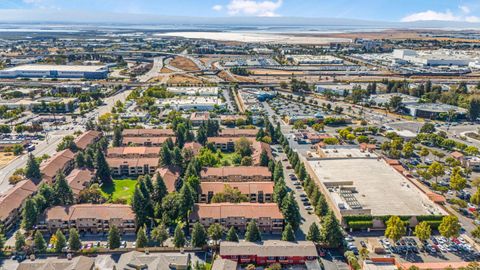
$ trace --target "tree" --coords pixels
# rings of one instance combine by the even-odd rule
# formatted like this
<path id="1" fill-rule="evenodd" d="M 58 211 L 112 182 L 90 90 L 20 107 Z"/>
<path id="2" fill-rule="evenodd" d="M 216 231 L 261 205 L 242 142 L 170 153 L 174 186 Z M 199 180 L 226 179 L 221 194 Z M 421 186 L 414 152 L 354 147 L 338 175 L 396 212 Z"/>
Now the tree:
<path id="1" fill-rule="evenodd" d="M 78 231 L 74 228 L 71 228 L 69 231 L 69 237 L 68 246 L 70 250 L 76 251 L 81 249 L 82 245 L 82 243 L 81 243 Z"/>
<path id="2" fill-rule="evenodd" d="M 282 201 L 281 208 L 284 215 L 285 221 L 290 224 L 294 228 L 292 229 L 297 230 L 300 224 L 301 220 L 301 216 L 300 214 L 298 205 L 295 199 L 294 194 L 293 192 L 290 192 L 289 196 L 285 196 L 285 197 Z"/>
<path id="3" fill-rule="evenodd" d="M 480 226 L 476 226 L 476 228 L 475 229 L 471 231 L 472 236 L 475 238 L 480 239 Z"/>
<path id="4" fill-rule="evenodd" d="M 405 235 L 406 231 L 405 225 L 403 221 L 397 216 L 391 216 L 386 223 L 385 237 L 389 238 L 395 242 Z"/>
<path id="5" fill-rule="evenodd" d="M 415 228 L 414 232 L 415 236 L 417 236 L 420 241 L 425 241 L 429 239 L 431 235 L 431 229 L 430 225 L 427 222 L 423 221 L 416 225 Z"/>
<path id="6" fill-rule="evenodd" d="M 471 196 L 470 201 L 471 203 L 476 205 L 479 206 L 480 206 L 480 188 L 477 187 L 477 189 L 475 193 Z"/>
<path id="7" fill-rule="evenodd" d="M 64 235 L 60 229 L 57 229 L 56 234 L 55 232 L 56 242 L 54 248 L 55 252 L 58 253 L 62 252 L 63 248 L 65 248 L 67 243 L 66 239 Z"/>
<path id="8" fill-rule="evenodd" d="M 111 183 L 111 172 L 107 162 L 106 161 L 104 154 L 101 150 L 102 149 L 98 148 L 95 156 L 96 158 L 96 175 L 97 179 L 98 179 L 104 183 Z"/>
<path id="9" fill-rule="evenodd" d="M 115 249 L 119 248 L 121 244 L 120 235 L 118 229 L 115 225 L 111 225 L 109 229 L 108 236 L 108 244 L 110 249 Z"/>
<path id="10" fill-rule="evenodd" d="M 193 226 L 191 236 L 191 243 L 193 247 L 197 247 L 200 248 L 206 245 L 207 241 L 207 234 L 204 227 L 198 222 L 196 222 Z"/>
<path id="11" fill-rule="evenodd" d="M 256 223 L 254 220 L 252 220 L 248 223 L 245 235 L 245 240 L 249 242 L 260 242 L 261 240 L 261 235 Z"/>
<path id="12" fill-rule="evenodd" d="M 250 156 L 252 153 L 251 147 L 251 143 L 247 138 L 243 137 L 242 137 L 236 141 L 235 144 L 235 151 L 240 154 L 241 158 L 242 157 Z"/>
<path id="13" fill-rule="evenodd" d="M 316 223 L 314 221 L 309 228 L 308 234 L 307 236 L 307 240 L 315 243 L 319 243 L 321 240 L 321 236 L 320 231 Z"/>
<path id="14" fill-rule="evenodd" d="M 282 233 L 282 241 L 288 241 L 292 242 L 295 241 L 295 235 L 293 229 L 293 228 L 288 222 L 284 229 Z"/>
<path id="15" fill-rule="evenodd" d="M 216 245 L 218 242 L 218 240 L 222 239 L 223 233 L 224 228 L 219 224 L 217 223 L 213 223 L 208 229 L 208 233 L 209 237 L 215 242 Z"/>
<path id="16" fill-rule="evenodd" d="M 68 205 L 73 204 L 74 200 L 73 193 L 67 181 L 63 172 L 59 171 L 56 176 L 55 180 L 55 184 L 53 188 L 55 195 L 56 193 L 55 200 L 55 204 L 58 205 Z"/>
<path id="17" fill-rule="evenodd" d="M 434 177 L 435 177 L 435 181 L 437 184 L 438 180 L 438 177 L 443 176 L 445 172 L 444 166 L 440 163 L 436 161 L 435 161 L 428 167 L 427 172 Z"/>
<path id="18" fill-rule="evenodd" d="M 40 253 L 44 253 L 46 251 L 47 245 L 42 233 L 38 230 L 35 232 L 34 239 L 34 246 L 36 251 Z"/>
<path id="19" fill-rule="evenodd" d="M 229 185 L 225 184 L 224 187 L 224 191 L 222 192 L 217 193 L 212 197 L 211 202 L 214 203 L 220 203 L 224 202 L 235 203 L 246 202 L 248 201 L 248 197 L 244 194 L 242 194 L 240 190 L 233 188 Z"/>
<path id="20" fill-rule="evenodd" d="M 439 231 L 441 235 L 447 238 L 456 237 L 458 237 L 461 228 L 461 224 L 460 226 L 457 216 L 450 215 L 442 218 L 442 220 L 438 228 Z"/>
<path id="21" fill-rule="evenodd" d="M 352 269 L 357 270 L 361 269 L 360 264 L 359 266 L 358 260 L 354 253 L 351 251 L 346 251 L 344 254 L 344 256 L 347 260 L 348 264 L 350 265 Z"/>
<path id="22" fill-rule="evenodd" d="M 100 186 L 96 183 L 94 184 L 93 184 L 89 187 L 80 191 L 78 201 L 81 203 L 86 203 L 99 204 L 104 202 L 107 200 L 103 197 L 102 192 Z"/>
<path id="23" fill-rule="evenodd" d="M 450 180 L 450 188 L 453 190 L 459 191 L 464 189 L 466 187 L 467 183 L 466 179 L 459 173 L 455 173 L 451 175 Z"/>
<path id="24" fill-rule="evenodd" d="M 262 166 L 267 167 L 269 162 L 269 158 L 267 152 L 264 150 L 262 150 L 260 157 L 260 166 Z"/>
<path id="25" fill-rule="evenodd" d="M 25 240 L 25 236 L 18 230 L 17 231 L 15 234 L 15 251 L 18 252 L 23 252 L 24 248 L 26 244 Z"/>
<path id="26" fill-rule="evenodd" d="M 328 205 L 324 196 L 322 195 L 321 194 L 318 198 L 318 200 L 315 206 L 315 213 L 319 216 L 321 217 L 326 215 L 328 212 Z"/>
<path id="27" fill-rule="evenodd" d="M 435 132 L 435 127 L 433 123 L 425 123 L 422 127 L 421 126 L 420 133 L 426 133 L 430 134 Z"/>
<path id="28" fill-rule="evenodd" d="M 132 210 L 134 211 L 136 218 L 137 223 L 139 226 L 143 226 L 146 222 L 148 218 L 147 207 L 148 202 L 147 201 L 142 192 L 140 187 L 140 183 L 138 183 L 135 187 L 134 193 L 132 198 L 131 201 Z"/>
<path id="29" fill-rule="evenodd" d="M 471 120 L 473 121 L 477 119 L 480 115 L 480 98 L 477 96 L 472 96 L 469 101 L 468 104 L 468 111 L 470 119 Z"/>
<path id="30" fill-rule="evenodd" d="M 165 143 L 164 143 L 161 149 L 160 154 L 160 161 L 162 166 L 169 166 L 173 164 L 172 157 L 172 153 L 167 144 Z"/>
<path id="31" fill-rule="evenodd" d="M 164 181 L 160 174 L 157 172 L 155 180 L 153 183 L 153 192 L 151 198 L 153 203 L 161 203 L 162 199 L 166 196 L 168 192 Z"/>
<path id="32" fill-rule="evenodd" d="M 152 230 L 151 235 L 152 240 L 158 243 L 159 243 L 160 246 L 163 246 L 166 240 L 168 239 L 169 235 L 168 231 L 164 224 L 160 224 Z"/>
<path id="33" fill-rule="evenodd" d="M 146 229 L 145 226 L 141 226 L 137 233 L 136 242 L 136 247 L 139 248 L 143 248 L 147 246 L 148 244 L 148 238 L 146 233 Z"/>
<path id="34" fill-rule="evenodd" d="M 228 241 L 233 242 L 237 242 L 239 241 L 238 236 L 234 227 L 232 226 L 231 226 L 227 233 L 225 240 Z"/>
<path id="35" fill-rule="evenodd" d="M 25 205 L 22 212 L 22 227 L 26 230 L 32 230 L 35 226 L 38 214 L 38 212 L 35 203 L 32 198 L 28 198 L 25 203 Z"/>
<path id="36" fill-rule="evenodd" d="M 369 250 L 367 248 L 363 247 L 364 248 L 360 249 L 359 254 L 361 259 L 364 260 L 368 258 L 369 256 Z"/>
<path id="37" fill-rule="evenodd" d="M 37 180 L 41 179 L 41 174 L 40 170 L 39 165 L 36 160 L 34 156 L 30 152 L 28 159 L 25 171 L 25 177 L 32 180 Z"/>
<path id="38" fill-rule="evenodd" d="M 322 220 L 321 232 L 322 240 L 327 246 L 332 247 L 337 247 L 342 243 L 343 237 L 338 221 L 332 211 L 329 211 L 328 213 Z"/>
<path id="39" fill-rule="evenodd" d="M 205 145 L 205 144 L 207 141 L 207 134 L 205 129 L 202 124 L 202 126 L 198 129 L 197 134 L 197 142 L 201 144 L 201 145 Z"/>
<path id="40" fill-rule="evenodd" d="M 423 147 L 419 153 L 420 156 L 424 158 L 425 157 L 429 155 L 429 150 L 427 148 Z"/>
<path id="41" fill-rule="evenodd" d="M 184 232 L 181 224 L 177 224 L 176 229 L 175 227 L 173 242 L 175 247 L 177 248 L 184 247 L 186 241 Z"/>
<path id="42" fill-rule="evenodd" d="M 84 168 L 86 163 L 85 162 L 85 157 L 83 153 L 82 152 L 78 152 L 75 157 L 75 164 L 77 168 Z"/>
<path id="43" fill-rule="evenodd" d="M 120 126 L 115 126 L 114 129 L 113 138 L 112 143 L 114 147 L 120 147 L 122 144 L 122 130 Z"/>

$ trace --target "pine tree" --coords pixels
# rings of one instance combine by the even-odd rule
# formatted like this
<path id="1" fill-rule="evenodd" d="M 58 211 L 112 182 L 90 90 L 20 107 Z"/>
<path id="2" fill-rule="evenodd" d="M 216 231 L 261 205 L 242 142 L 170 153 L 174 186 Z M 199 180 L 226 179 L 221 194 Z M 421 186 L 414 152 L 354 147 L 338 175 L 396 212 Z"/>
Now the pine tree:
<path id="1" fill-rule="evenodd" d="M 17 230 L 17 232 L 15 234 L 15 249 L 17 252 L 21 252 L 23 251 L 26 244 L 25 240 L 25 236 L 19 231 L 21 230 Z"/>
<path id="2" fill-rule="evenodd" d="M 221 224 L 215 223 L 208 228 L 208 234 L 212 240 L 214 240 L 216 245 L 218 242 L 218 240 L 221 240 L 224 232 L 224 229 Z"/>
<path id="3" fill-rule="evenodd" d="M 91 170 L 93 170 L 95 167 L 93 159 L 91 155 L 87 154 L 85 156 L 85 167 Z"/>
<path id="4" fill-rule="evenodd" d="M 28 198 L 25 203 L 25 205 L 22 212 L 22 227 L 26 230 L 32 230 L 34 227 L 36 223 L 38 212 L 35 204 L 32 198 Z"/>
<path id="5" fill-rule="evenodd" d="M 330 247 L 337 247 L 341 244 L 343 240 L 343 236 L 341 231 L 340 226 L 333 212 L 329 211 L 327 215 L 322 219 L 322 224 L 321 231 L 322 241 Z"/>
<path id="6" fill-rule="evenodd" d="M 47 245 L 45 240 L 41 232 L 42 231 L 37 230 L 35 233 L 34 238 L 34 242 L 35 250 L 40 253 L 44 253 L 46 251 Z"/>
<path id="7" fill-rule="evenodd" d="M 262 166 L 267 167 L 269 163 L 269 158 L 267 152 L 264 150 L 262 150 L 260 157 L 260 166 Z"/>
<path id="8" fill-rule="evenodd" d="M 206 245 L 207 241 L 207 234 L 204 227 L 198 222 L 196 222 L 193 226 L 191 236 L 191 243 L 193 247 L 202 247 Z"/>
<path id="9" fill-rule="evenodd" d="M 150 195 L 151 194 L 152 194 L 154 190 L 152 178 L 148 174 L 144 176 L 144 180 L 145 186 L 147 189 Z"/>
<path id="10" fill-rule="evenodd" d="M 41 174 L 40 170 L 39 165 L 35 159 L 35 157 L 30 152 L 28 159 L 25 172 L 25 177 L 32 180 L 40 180 L 41 178 Z"/>
<path id="11" fill-rule="evenodd" d="M 225 240 L 228 241 L 233 242 L 237 242 L 239 241 L 238 236 L 234 227 L 232 226 L 227 233 L 226 238 Z"/>
<path id="12" fill-rule="evenodd" d="M 315 243 L 319 243 L 321 239 L 321 236 L 320 231 L 316 223 L 314 221 L 309 228 L 308 234 L 307 236 L 307 240 Z"/>
<path id="13" fill-rule="evenodd" d="M 118 229 L 115 225 L 111 225 L 108 234 L 108 240 L 109 248 L 111 249 L 115 249 L 119 248 L 121 244 L 120 237 Z"/>
<path id="14" fill-rule="evenodd" d="M 68 205 L 73 204 L 74 200 L 73 193 L 71 189 L 71 188 L 66 180 L 65 175 L 60 171 L 57 175 L 55 179 L 55 184 L 53 189 L 56 195 L 55 198 L 55 204 L 58 205 Z"/>
<path id="15" fill-rule="evenodd" d="M 114 129 L 113 138 L 112 143 L 114 147 L 118 147 L 122 145 L 122 130 L 120 126 L 115 126 Z"/>
<path id="16" fill-rule="evenodd" d="M 134 193 L 131 202 L 132 208 L 135 214 L 138 226 L 142 226 L 146 223 L 147 219 L 147 203 L 141 190 L 139 182 L 135 187 Z"/>
<path id="17" fill-rule="evenodd" d="M 198 129 L 197 134 L 197 142 L 201 144 L 201 145 L 205 145 L 205 144 L 207 141 L 207 134 L 204 126 L 203 125 Z"/>
<path id="18" fill-rule="evenodd" d="M 157 172 L 154 183 L 153 184 L 153 189 L 152 198 L 151 198 L 153 203 L 161 203 L 162 199 L 166 196 L 168 192 L 164 181 L 160 174 Z"/>
<path id="19" fill-rule="evenodd" d="M 56 242 L 54 248 L 55 252 L 58 253 L 62 252 L 63 248 L 66 247 L 67 242 L 65 237 L 61 230 L 59 229 L 58 228 L 55 234 L 56 240 Z"/>
<path id="20" fill-rule="evenodd" d="M 182 226 L 179 224 L 177 224 L 177 225 L 174 232 L 174 237 L 173 242 L 175 247 L 177 248 L 184 247 L 185 245 L 186 240 L 185 239 L 185 234 L 184 234 Z"/>
<path id="21" fill-rule="evenodd" d="M 276 164 L 275 169 L 273 176 L 274 181 L 276 182 L 281 178 L 283 179 L 284 176 L 283 171 L 283 166 L 281 162 L 280 161 Z"/>
<path id="22" fill-rule="evenodd" d="M 148 244 L 148 238 L 146 232 L 145 226 L 142 227 L 141 226 L 137 233 L 136 243 L 136 247 L 139 248 L 143 248 L 147 246 Z"/>
<path id="23" fill-rule="evenodd" d="M 70 250 L 76 251 L 81 249 L 82 245 L 82 243 L 81 243 L 78 231 L 74 228 L 71 228 L 69 231 L 69 237 L 68 246 Z"/>
<path id="24" fill-rule="evenodd" d="M 103 153 L 100 148 L 98 148 L 95 157 L 96 155 L 96 175 L 97 179 L 98 179 L 104 183 L 111 183 L 111 172 L 107 162 Z"/>
<path id="25" fill-rule="evenodd" d="M 281 208 L 284 215 L 285 221 L 290 224 L 293 228 L 294 230 L 298 230 L 301 220 L 301 218 L 298 205 L 296 201 L 295 200 L 293 192 L 289 192 L 291 193 L 283 199 Z"/>
<path id="26" fill-rule="evenodd" d="M 282 233 L 282 238 L 280 238 L 284 241 L 288 241 L 292 242 L 295 241 L 295 235 L 292 227 L 288 222 L 287 225 L 285 227 L 283 232 Z"/>
<path id="27" fill-rule="evenodd" d="M 179 193 L 182 199 L 182 215 L 186 217 L 188 213 L 188 211 L 192 209 L 194 204 L 195 199 L 194 198 L 194 193 L 192 192 L 192 188 L 190 187 L 188 183 L 184 183 Z"/>
<path id="28" fill-rule="evenodd" d="M 326 215 L 328 212 L 328 205 L 326 201 L 325 196 L 321 195 L 322 196 L 319 196 L 317 203 L 315 206 L 315 212 L 318 216 L 322 217 Z"/>
<path id="29" fill-rule="evenodd" d="M 261 235 L 256 223 L 254 220 L 253 220 L 248 223 L 245 235 L 245 240 L 249 242 L 260 242 L 261 240 Z"/>
<path id="30" fill-rule="evenodd" d="M 161 149 L 160 154 L 160 162 L 162 166 L 169 166 L 173 164 L 171 151 L 168 146 L 167 143 L 164 143 Z"/>
<path id="31" fill-rule="evenodd" d="M 175 147 L 172 153 L 172 164 L 177 166 L 181 168 L 183 167 L 183 155 L 182 157 L 181 151 L 179 147 Z"/>
<path id="32" fill-rule="evenodd" d="M 83 153 L 82 152 L 78 152 L 75 158 L 75 164 L 77 168 L 84 168 L 85 166 L 85 157 Z"/>

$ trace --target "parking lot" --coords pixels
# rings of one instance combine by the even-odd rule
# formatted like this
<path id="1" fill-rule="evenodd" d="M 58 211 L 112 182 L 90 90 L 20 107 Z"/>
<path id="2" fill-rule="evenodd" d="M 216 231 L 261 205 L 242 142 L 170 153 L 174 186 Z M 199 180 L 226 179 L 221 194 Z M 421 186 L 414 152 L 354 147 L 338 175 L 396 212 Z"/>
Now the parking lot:
<path id="1" fill-rule="evenodd" d="M 461 237 L 451 239 L 447 239 L 442 236 L 433 236 L 428 240 L 422 243 L 419 239 L 413 236 L 404 237 L 395 243 L 390 240 L 383 237 L 383 231 L 377 232 L 358 232 L 350 234 L 352 237 L 346 240 L 348 246 L 356 253 L 363 248 L 368 248 L 370 256 L 377 256 L 394 257 L 401 262 L 432 262 L 455 261 L 478 261 L 480 258 L 480 253 L 473 248 L 466 240 Z M 376 254 L 371 250 L 371 242 L 377 243 L 378 247 L 382 247 L 385 252 Z"/>

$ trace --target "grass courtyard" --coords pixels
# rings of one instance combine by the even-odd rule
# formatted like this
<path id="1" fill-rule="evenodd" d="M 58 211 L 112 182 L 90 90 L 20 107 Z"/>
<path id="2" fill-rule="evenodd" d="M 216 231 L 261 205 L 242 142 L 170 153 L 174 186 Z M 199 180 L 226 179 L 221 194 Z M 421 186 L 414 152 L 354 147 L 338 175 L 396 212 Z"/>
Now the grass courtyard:
<path id="1" fill-rule="evenodd" d="M 113 202 L 125 201 L 126 203 L 130 204 L 135 188 L 137 181 L 136 179 L 113 179 L 112 184 L 107 185 L 103 185 L 101 189 L 104 197 L 111 200 Z"/>
<path id="2" fill-rule="evenodd" d="M 221 167 L 226 162 L 231 166 L 235 166 L 235 164 L 234 160 L 237 155 L 235 152 L 228 153 L 226 152 L 222 152 L 221 155 L 220 161 L 218 167 Z"/>

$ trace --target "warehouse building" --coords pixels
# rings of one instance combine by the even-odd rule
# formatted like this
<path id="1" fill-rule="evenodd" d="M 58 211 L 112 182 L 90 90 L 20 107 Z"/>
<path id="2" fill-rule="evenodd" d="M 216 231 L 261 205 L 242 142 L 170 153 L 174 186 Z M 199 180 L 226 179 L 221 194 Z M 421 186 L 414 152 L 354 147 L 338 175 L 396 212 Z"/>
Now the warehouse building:
<path id="1" fill-rule="evenodd" d="M 104 66 L 70 65 L 22 65 L 0 71 L 0 78 L 72 78 L 95 79 L 103 79 L 107 78 L 108 74 L 108 67 L 103 65 Z"/>

